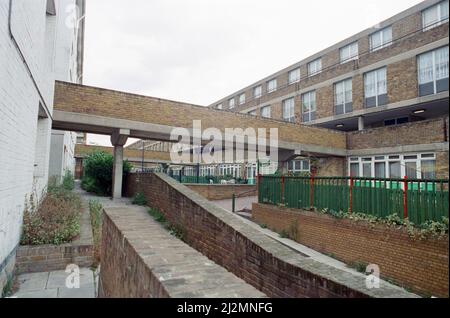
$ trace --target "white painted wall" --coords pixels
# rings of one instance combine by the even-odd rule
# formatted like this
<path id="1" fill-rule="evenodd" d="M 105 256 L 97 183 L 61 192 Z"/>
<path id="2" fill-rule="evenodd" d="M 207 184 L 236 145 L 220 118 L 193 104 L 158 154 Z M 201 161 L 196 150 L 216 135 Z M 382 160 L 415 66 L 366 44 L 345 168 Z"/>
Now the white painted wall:
<path id="1" fill-rule="evenodd" d="M 46 14 L 46 0 L 13 0 L 12 21 L 12 29 L 18 44 L 37 84 L 38 90 L 33 83 L 32 78 L 10 36 L 8 29 L 8 22 L 9 0 L 0 0 L 0 60 L 0 265 L 19 243 L 25 198 L 34 191 L 39 194 L 44 190 L 47 183 L 50 152 L 51 116 L 53 109 L 54 83 L 56 76 L 56 70 L 61 68 L 55 66 L 57 47 L 57 31 L 62 27 L 58 20 L 59 16 L 50 16 Z M 42 98 L 38 95 L 40 90 Z M 58 5 L 60 0 L 55 0 Z"/>

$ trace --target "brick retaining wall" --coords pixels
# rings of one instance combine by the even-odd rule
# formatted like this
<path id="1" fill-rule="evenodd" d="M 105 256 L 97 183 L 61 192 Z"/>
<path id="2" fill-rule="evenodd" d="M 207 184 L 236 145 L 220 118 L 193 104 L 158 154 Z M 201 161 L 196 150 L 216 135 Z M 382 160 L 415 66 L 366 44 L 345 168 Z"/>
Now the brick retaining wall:
<path id="1" fill-rule="evenodd" d="M 359 262 L 370 264 L 376 264 L 380 267 L 381 275 L 403 284 L 412 290 L 421 294 L 445 297 L 449 297 L 449 246 L 448 235 L 445 239 L 437 240 L 412 240 L 406 231 L 394 229 L 390 229 L 385 226 L 371 226 L 364 223 L 350 220 L 341 220 L 326 215 L 262 204 L 254 204 L 252 212 L 253 218 L 257 223 L 266 225 L 277 232 L 284 230 L 291 231 L 293 226 L 297 229 L 297 236 L 296 241 L 313 249 L 326 254 L 331 254 L 336 258 L 348 264 Z"/>
<path id="2" fill-rule="evenodd" d="M 389 284 L 385 284 L 379 289 L 368 289 L 365 284 L 365 275 L 360 276 L 320 263 L 293 251 L 280 243 L 269 238 L 259 231 L 247 224 L 240 218 L 212 204 L 192 190 L 163 174 L 144 174 L 134 177 L 135 184 L 129 184 L 128 194 L 132 194 L 131 190 L 140 187 L 147 198 L 151 206 L 159 209 L 171 223 L 183 229 L 186 240 L 190 245 L 212 260 L 271 297 L 413 297 L 414 295 Z"/>
<path id="3" fill-rule="evenodd" d="M 145 208 L 136 207 L 106 208 L 103 215 L 102 258 L 99 285 L 99 297 L 146 298 L 165 298 L 172 297 L 179 298 L 206 297 L 229 298 L 259 298 L 265 295 L 224 269 L 210 261 L 204 256 L 170 234 L 148 215 Z"/>
<path id="4" fill-rule="evenodd" d="M 185 185 L 204 197 L 209 200 L 221 200 L 232 199 L 233 193 L 241 197 L 257 196 L 256 185 L 212 185 L 190 184 Z"/>

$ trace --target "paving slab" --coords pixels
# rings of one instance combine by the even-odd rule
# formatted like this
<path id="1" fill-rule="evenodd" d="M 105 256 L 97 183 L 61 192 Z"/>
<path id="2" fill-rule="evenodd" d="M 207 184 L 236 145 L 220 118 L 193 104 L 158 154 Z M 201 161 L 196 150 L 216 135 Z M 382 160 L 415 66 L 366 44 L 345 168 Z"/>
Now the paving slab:
<path id="1" fill-rule="evenodd" d="M 46 288 L 47 281 L 49 276 L 49 272 L 45 272 L 41 273 L 37 273 L 23 274 L 18 276 L 18 281 L 20 285 L 20 291 L 23 292 L 29 292 L 43 290 Z"/>
<path id="2" fill-rule="evenodd" d="M 66 271 L 53 271 L 55 272 L 50 272 L 48 280 L 47 287 L 45 287 L 49 289 L 56 288 L 66 288 L 66 281 L 70 274 L 65 272 Z M 83 269 L 80 269 L 80 274 L 79 278 L 80 286 L 93 285 L 94 283 L 94 277 L 93 272 L 89 269 L 85 268 L 81 268 Z"/>
<path id="3" fill-rule="evenodd" d="M 41 290 L 36 291 L 24 292 L 20 291 L 14 295 L 14 298 L 57 298 L 58 296 L 58 289 L 43 289 Z"/>
<path id="4" fill-rule="evenodd" d="M 59 288 L 58 291 L 58 298 L 95 298 L 95 292 L 93 287 L 91 286 L 88 286 L 84 287 L 71 289 L 67 288 Z"/>

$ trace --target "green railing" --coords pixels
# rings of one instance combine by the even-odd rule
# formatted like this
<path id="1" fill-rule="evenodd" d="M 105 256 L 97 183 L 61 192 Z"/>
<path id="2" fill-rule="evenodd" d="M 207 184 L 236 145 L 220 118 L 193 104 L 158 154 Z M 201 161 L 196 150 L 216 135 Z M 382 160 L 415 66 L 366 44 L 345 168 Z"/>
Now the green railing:
<path id="1" fill-rule="evenodd" d="M 402 217 L 408 218 L 412 223 L 421 224 L 429 220 L 442 221 L 442 217 L 449 217 L 449 197 L 448 192 L 449 180 L 384 179 L 339 177 L 306 177 L 260 176 L 258 190 L 259 203 L 281 205 L 292 208 L 303 209 L 315 208 L 354 213 L 362 213 L 380 217 L 386 217 L 395 213 Z"/>

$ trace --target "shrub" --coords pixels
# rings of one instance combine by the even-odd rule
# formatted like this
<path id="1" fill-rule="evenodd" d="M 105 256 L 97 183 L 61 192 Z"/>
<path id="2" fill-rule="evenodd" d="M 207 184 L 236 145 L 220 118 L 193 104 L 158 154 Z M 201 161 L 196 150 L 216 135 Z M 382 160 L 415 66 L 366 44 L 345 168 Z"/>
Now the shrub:
<path id="1" fill-rule="evenodd" d="M 132 204 L 136 205 L 143 206 L 147 205 L 147 200 L 145 196 L 142 192 L 138 192 L 133 198 L 132 200 Z"/>
<path id="2" fill-rule="evenodd" d="M 112 181 L 113 165 L 114 159 L 112 155 L 108 153 L 100 151 L 96 151 L 85 158 L 84 163 L 84 176 L 82 182 L 82 188 L 88 192 L 90 192 L 105 196 L 111 194 L 112 190 Z M 132 168 L 131 164 L 127 161 L 124 161 L 123 168 L 123 173 L 125 174 L 130 172 Z"/>
<path id="3" fill-rule="evenodd" d="M 63 188 L 70 191 L 74 190 L 75 186 L 75 182 L 74 177 L 71 171 L 66 171 L 66 172 L 63 178 L 62 184 Z"/>
<path id="4" fill-rule="evenodd" d="M 53 244 L 58 245 L 70 242 L 79 235 L 80 231 L 81 199 L 79 196 L 61 187 L 52 187 L 48 192 L 41 200 L 36 202 L 34 194 L 26 200 L 24 215 L 23 230 L 21 240 L 21 245 L 36 245 Z"/>

